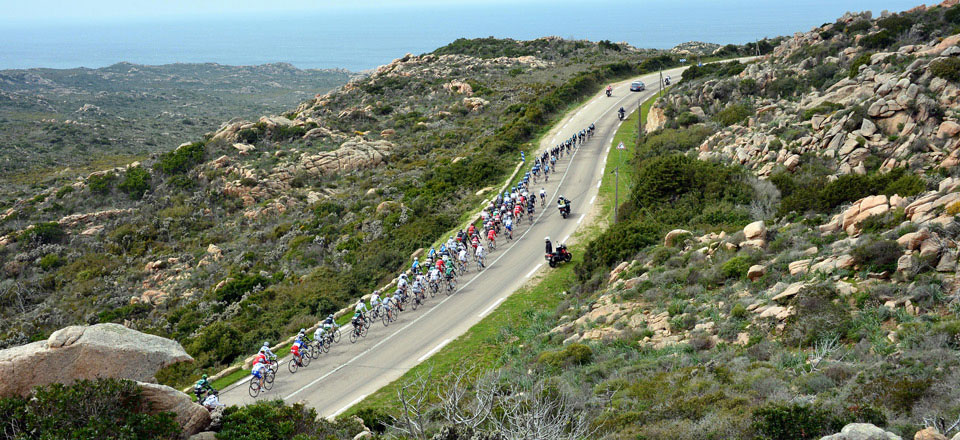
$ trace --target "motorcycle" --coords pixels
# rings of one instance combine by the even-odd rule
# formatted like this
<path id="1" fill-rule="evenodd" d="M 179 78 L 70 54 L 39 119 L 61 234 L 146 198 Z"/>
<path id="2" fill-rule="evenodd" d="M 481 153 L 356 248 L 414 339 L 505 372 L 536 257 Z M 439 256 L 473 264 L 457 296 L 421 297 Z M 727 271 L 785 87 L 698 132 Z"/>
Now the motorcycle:
<path id="1" fill-rule="evenodd" d="M 671 80 L 669 76 L 666 76 L 664 80 L 665 85 L 670 85 Z"/>
<path id="2" fill-rule="evenodd" d="M 612 91 L 611 89 L 607 89 L 606 92 L 606 96 L 608 97 L 612 97 Z"/>
<path id="3" fill-rule="evenodd" d="M 549 253 L 545 254 L 545 259 L 547 260 L 550 267 L 556 267 L 562 263 L 571 261 L 573 255 L 569 252 L 564 244 L 559 244 L 553 253 Z"/>
<path id="4" fill-rule="evenodd" d="M 620 121 L 623 121 L 625 118 L 625 111 L 621 108 L 618 112 L 618 117 Z"/>
<path id="5" fill-rule="evenodd" d="M 562 218 L 566 219 L 570 214 L 571 209 L 570 204 L 569 202 L 565 203 L 565 204 L 558 206 L 559 211 L 562 217 Z"/>

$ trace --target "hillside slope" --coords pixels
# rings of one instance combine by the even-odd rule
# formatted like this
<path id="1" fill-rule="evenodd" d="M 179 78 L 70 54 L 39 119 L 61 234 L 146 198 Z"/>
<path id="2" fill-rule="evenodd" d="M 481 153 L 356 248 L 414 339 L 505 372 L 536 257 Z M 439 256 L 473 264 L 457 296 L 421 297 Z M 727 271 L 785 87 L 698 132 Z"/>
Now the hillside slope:
<path id="1" fill-rule="evenodd" d="M 514 325 L 486 341 L 485 357 L 495 359 L 496 371 L 461 370 L 469 379 L 423 391 L 428 397 L 423 413 L 434 414 L 425 430 L 446 439 L 471 438 L 475 433 L 456 422 L 485 412 L 484 401 L 513 414 L 546 410 L 540 429 L 563 427 L 558 438 L 586 432 L 594 439 L 689 439 L 718 438 L 817 439 L 844 430 L 834 438 L 859 438 L 852 431 L 894 438 L 948 438 L 957 434 L 956 380 L 960 377 L 960 297 L 957 280 L 957 242 L 960 237 L 960 181 L 956 177 L 958 146 L 957 103 L 960 60 L 960 7 L 952 2 L 874 18 L 867 14 L 848 14 L 835 22 L 786 38 L 757 63 L 696 66 L 652 108 L 632 161 L 636 178 L 614 224 L 590 244 L 559 307 L 523 311 L 530 325 Z M 451 390 L 466 390 L 458 411 L 449 409 Z M 387 411 L 402 420 L 414 413 L 399 404 Z M 486 420 L 476 430 L 503 425 L 503 420 Z M 416 379 L 399 386 L 418 391 Z"/>
<path id="2" fill-rule="evenodd" d="M 391 279 L 415 250 L 436 240 L 481 201 L 487 186 L 497 184 L 514 168 L 518 155 L 551 121 L 581 98 L 596 92 L 604 82 L 678 62 L 658 51 L 644 51 L 613 45 L 545 38 L 531 41 L 495 40 L 460 40 L 431 54 L 406 56 L 332 92 L 314 97 L 284 115 L 230 121 L 200 140 L 139 163 L 95 173 L 65 185 L 32 191 L 0 209 L 0 304 L 2 345 L 9 346 L 40 338 L 63 325 L 78 322 L 116 322 L 178 340 L 199 362 L 162 375 L 161 380 L 182 384 L 198 370 L 224 365 L 250 353 L 265 340 L 280 340 Z"/>
<path id="3" fill-rule="evenodd" d="M 120 63 L 102 68 L 1 70 L 0 75 L 0 135 L 4 140 L 4 148 L 0 152 L 0 200 L 15 197 L 17 192 L 32 184 L 52 185 L 104 168 L 175 148 L 184 139 L 197 138 L 231 117 L 252 117 L 289 108 L 321 91 L 326 91 L 345 83 L 353 76 L 350 72 L 335 70 L 303 70 L 281 63 L 256 66 L 227 66 L 215 64 L 175 64 L 156 66 Z"/>

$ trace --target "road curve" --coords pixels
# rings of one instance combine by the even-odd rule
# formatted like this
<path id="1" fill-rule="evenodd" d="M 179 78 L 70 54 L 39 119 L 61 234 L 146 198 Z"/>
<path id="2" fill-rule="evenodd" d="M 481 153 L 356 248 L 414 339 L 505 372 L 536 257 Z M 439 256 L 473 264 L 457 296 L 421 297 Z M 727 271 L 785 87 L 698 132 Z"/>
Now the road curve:
<path id="1" fill-rule="evenodd" d="M 288 402 L 304 401 L 324 417 L 335 417 L 383 386 L 388 384 L 462 334 L 488 314 L 538 270 L 544 270 L 544 236 L 550 236 L 554 244 L 566 241 L 582 222 L 595 200 L 613 137 L 620 124 L 615 112 L 621 107 L 629 112 L 636 111 L 639 102 L 652 96 L 658 91 L 659 74 L 648 74 L 638 78 L 648 85 L 645 92 L 629 92 L 629 80 L 614 84 L 613 96 L 608 98 L 601 92 L 562 120 L 542 139 L 541 148 L 549 148 L 594 122 L 597 133 L 571 155 L 566 155 L 557 162 L 557 172 L 551 174 L 549 183 L 531 184 L 532 189 L 546 188 L 549 199 L 545 210 L 538 208 L 532 225 L 527 217 L 515 233 L 513 242 L 501 237 L 496 251 L 489 252 L 487 269 L 479 273 L 472 269 L 459 279 L 459 290 L 451 296 L 440 294 L 416 310 L 402 313 L 397 321 L 385 328 L 379 321 L 371 327 L 368 336 L 354 344 L 350 344 L 345 331 L 341 341 L 307 367 L 292 375 L 282 363 L 272 390 L 262 392 L 257 400 L 282 399 Z M 247 378 L 224 389 L 219 396 L 225 404 L 246 404 L 256 401 L 248 395 Z M 563 219 L 555 208 L 555 200 L 561 194 L 573 201 L 573 209 L 570 218 Z M 678 81 L 684 68 L 675 68 L 663 72 Z"/>

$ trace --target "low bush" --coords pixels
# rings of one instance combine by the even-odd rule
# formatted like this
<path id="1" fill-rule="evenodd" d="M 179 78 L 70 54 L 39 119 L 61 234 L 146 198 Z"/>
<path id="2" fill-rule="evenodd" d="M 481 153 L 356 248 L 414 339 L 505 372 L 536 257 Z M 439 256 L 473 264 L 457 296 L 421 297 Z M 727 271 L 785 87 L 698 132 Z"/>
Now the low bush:
<path id="1" fill-rule="evenodd" d="M 127 194 L 134 200 L 139 200 L 150 188 L 150 174 L 142 166 L 136 166 L 128 169 L 125 173 L 123 181 L 118 185 L 118 189 Z"/>
<path id="2" fill-rule="evenodd" d="M 593 352 L 589 346 L 578 343 L 573 343 L 560 350 L 554 351 L 548 351 L 541 353 L 538 359 L 539 363 L 558 368 L 574 365 L 583 365 L 591 362 L 593 358 Z"/>
<path id="3" fill-rule="evenodd" d="M 719 112 L 716 117 L 717 121 L 723 126 L 729 126 L 744 121 L 753 114 L 753 108 L 747 104 L 734 104 L 728 106 Z"/>
<path id="4" fill-rule="evenodd" d="M 747 256 L 742 255 L 731 258 L 721 265 L 721 273 L 723 277 L 729 279 L 738 278 L 745 278 L 750 266 L 753 264 L 752 259 Z"/>
<path id="5" fill-rule="evenodd" d="M 867 52 L 860 55 L 852 61 L 849 68 L 849 72 L 848 77 L 852 78 L 856 77 L 859 72 L 859 67 L 865 65 L 869 65 L 870 59 L 873 54 L 872 52 Z"/>
<path id="6" fill-rule="evenodd" d="M 793 346 L 809 346 L 822 339 L 844 334 L 850 320 L 847 304 L 836 300 L 838 296 L 833 286 L 822 284 L 803 288 L 789 303 L 794 307 L 795 314 L 787 319 L 782 335 L 784 342 Z"/>
<path id="7" fill-rule="evenodd" d="M 814 115 L 821 114 L 826 114 L 831 113 L 837 110 L 844 108 L 843 104 L 838 104 L 831 102 L 827 101 L 817 106 L 806 110 L 805 110 L 802 116 L 802 120 L 807 120 L 811 119 Z"/>
<path id="8" fill-rule="evenodd" d="M 259 275 L 245 275 L 228 282 L 215 291 L 214 294 L 218 301 L 235 302 L 241 299 L 243 295 L 249 292 L 258 286 L 265 288 L 270 285 L 270 280 L 258 274 Z"/>
<path id="9" fill-rule="evenodd" d="M 154 169 L 168 175 L 172 175 L 187 172 L 195 166 L 203 162 L 205 157 L 205 147 L 203 142 L 195 142 L 178 148 L 174 151 L 162 154 L 154 165 Z"/>
<path id="10" fill-rule="evenodd" d="M 44 270 L 48 270 L 59 267 L 63 264 L 63 259 L 59 255 L 51 253 L 46 255 L 41 258 L 39 262 L 39 266 Z"/>
<path id="11" fill-rule="evenodd" d="M 892 240 L 881 239 L 871 241 L 857 246 L 852 249 L 851 254 L 858 265 L 871 272 L 882 272 L 886 271 L 891 273 L 895 271 L 897 266 L 897 261 L 901 253 L 900 247 L 896 241 Z"/>
<path id="12" fill-rule="evenodd" d="M 753 428 L 756 432 L 756 438 L 766 440 L 792 440 L 815 439 L 838 431 L 842 426 L 838 427 L 828 411 L 813 406 L 794 403 L 792 404 L 774 404 L 757 409 L 753 414 Z"/>
<path id="13" fill-rule="evenodd" d="M 960 82 L 960 58 L 954 57 L 949 57 L 934 62 L 930 64 L 930 72 L 935 76 L 954 82 Z"/>
<path id="14" fill-rule="evenodd" d="M 888 31 L 884 29 L 878 32 L 866 35 L 861 38 L 859 42 L 860 46 L 870 49 L 884 49 L 896 42 L 896 38 Z"/>
<path id="15" fill-rule="evenodd" d="M 101 195 L 109 194 L 117 177 L 114 173 L 106 173 L 105 174 L 95 175 L 91 175 L 87 180 L 87 186 L 91 193 Z"/>
<path id="16" fill-rule="evenodd" d="M 153 415 L 146 414 L 148 403 L 142 399 L 140 387 L 134 382 L 126 380 L 103 379 L 95 381 L 82 380 L 71 385 L 55 384 L 38 387 L 30 398 L 12 397 L 0 399 L 0 432 L 6 438 L 21 440 L 62 439 L 89 440 L 114 439 L 134 440 L 163 439 L 179 439 L 181 433 L 173 412 L 165 412 Z"/>
<path id="17" fill-rule="evenodd" d="M 362 430 L 362 426 L 351 417 L 332 422 L 323 417 L 319 417 L 314 409 L 306 407 L 302 404 L 286 405 L 281 399 L 240 406 L 230 406 L 224 410 L 222 428 L 215 438 L 222 440 L 296 439 L 300 440 L 337 438 L 351 438 Z"/>
<path id="18" fill-rule="evenodd" d="M 20 237 L 21 240 L 36 244 L 48 244 L 59 243 L 66 234 L 58 222 L 45 222 L 36 224 L 31 228 L 23 232 Z"/>

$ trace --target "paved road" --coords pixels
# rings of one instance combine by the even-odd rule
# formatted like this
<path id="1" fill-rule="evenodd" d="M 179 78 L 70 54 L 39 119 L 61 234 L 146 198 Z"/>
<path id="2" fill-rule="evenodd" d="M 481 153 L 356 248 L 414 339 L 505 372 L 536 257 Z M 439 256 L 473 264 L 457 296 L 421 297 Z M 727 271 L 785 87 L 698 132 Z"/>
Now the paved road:
<path id="1" fill-rule="evenodd" d="M 615 84 L 613 96 L 608 98 L 602 92 L 567 117 L 545 136 L 541 148 L 548 148 L 594 122 L 598 131 L 588 142 L 557 162 L 558 169 L 546 184 L 537 184 L 532 188 L 546 187 L 549 197 L 546 209 L 538 209 L 533 224 L 526 218 L 510 242 L 500 241 L 498 248 L 489 254 L 487 269 L 478 274 L 474 269 L 460 278 L 458 291 L 450 296 L 438 295 L 416 311 L 407 311 L 387 328 L 378 322 L 371 327 L 368 336 L 355 344 L 350 343 L 345 332 L 340 343 L 307 367 L 292 375 L 282 363 L 272 390 L 261 393 L 258 399 L 282 399 L 289 402 L 305 401 L 323 416 L 334 417 L 381 387 L 393 381 L 480 321 L 538 270 L 549 270 L 544 263 L 544 236 L 550 236 L 555 245 L 566 240 L 579 226 L 595 200 L 612 139 L 619 125 L 616 111 L 622 106 L 629 112 L 636 111 L 638 101 L 652 96 L 658 89 L 658 74 L 641 76 L 648 89 L 644 92 L 629 92 L 629 80 Z M 245 380 L 225 389 L 220 395 L 226 404 L 252 403 Z M 563 219 L 555 208 L 556 198 L 561 194 L 573 201 L 573 209 L 570 218 Z M 663 73 L 679 81 L 682 69 L 672 69 Z"/>

